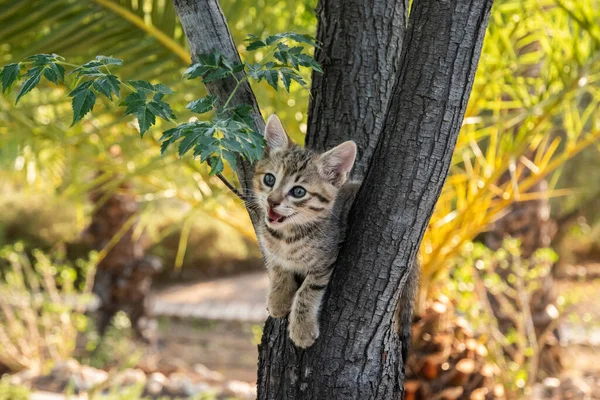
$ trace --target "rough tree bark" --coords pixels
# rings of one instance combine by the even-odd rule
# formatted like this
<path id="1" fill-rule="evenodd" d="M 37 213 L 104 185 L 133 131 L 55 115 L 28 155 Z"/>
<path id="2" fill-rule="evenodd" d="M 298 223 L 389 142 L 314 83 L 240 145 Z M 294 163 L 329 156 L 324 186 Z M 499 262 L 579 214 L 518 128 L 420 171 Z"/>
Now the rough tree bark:
<path id="1" fill-rule="evenodd" d="M 306 146 L 323 151 L 350 139 L 357 143 L 358 154 L 351 178 L 361 180 L 365 174 L 382 129 L 392 90 L 397 78 L 401 57 L 402 41 L 404 37 L 408 7 L 407 1 L 389 0 L 378 1 L 352 0 L 341 1 L 333 0 L 324 0 L 319 2 L 317 11 L 318 21 L 317 39 L 323 46 L 315 51 L 315 57 L 322 67 L 325 73 L 314 73 L 312 77 L 312 96 L 309 107 L 308 130 L 306 140 Z"/>
<path id="2" fill-rule="evenodd" d="M 259 352 L 258 398 L 265 399 L 399 399 L 403 393 L 404 364 L 401 349 L 407 347 L 395 333 L 393 317 L 398 297 L 405 286 L 408 273 L 446 176 L 475 73 L 492 0 L 414 0 L 408 26 L 404 35 L 405 3 L 381 0 L 339 2 L 322 0 L 319 6 L 319 37 L 324 46 L 317 56 L 325 67 L 324 75 L 313 80 L 311 112 L 307 145 L 321 149 L 349 138 L 356 140 L 361 148 L 358 177 L 367 174 L 351 213 L 351 226 L 322 308 L 320 339 L 308 350 L 297 350 L 287 337 L 287 320 L 268 319 Z M 215 0 L 173 0 L 194 55 L 216 49 L 227 55 L 237 56 L 221 11 Z M 219 96 L 228 83 L 215 83 L 208 89 Z M 250 170 L 240 170 L 241 180 L 248 183 Z M 262 129 L 262 122 L 257 115 L 257 126 Z"/>

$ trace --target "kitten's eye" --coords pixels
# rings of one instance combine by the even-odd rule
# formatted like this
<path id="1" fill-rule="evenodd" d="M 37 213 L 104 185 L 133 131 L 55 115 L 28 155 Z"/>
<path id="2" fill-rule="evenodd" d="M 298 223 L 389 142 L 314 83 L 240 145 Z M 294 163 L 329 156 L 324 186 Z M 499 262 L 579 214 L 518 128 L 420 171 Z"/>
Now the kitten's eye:
<path id="1" fill-rule="evenodd" d="M 295 186 L 289 192 L 291 196 L 297 198 L 301 198 L 305 196 L 306 194 L 306 189 L 300 186 Z"/>
<path id="2" fill-rule="evenodd" d="M 266 173 L 263 179 L 264 184 L 268 186 L 269 187 L 273 187 L 275 183 L 276 179 L 274 175 L 270 173 Z"/>

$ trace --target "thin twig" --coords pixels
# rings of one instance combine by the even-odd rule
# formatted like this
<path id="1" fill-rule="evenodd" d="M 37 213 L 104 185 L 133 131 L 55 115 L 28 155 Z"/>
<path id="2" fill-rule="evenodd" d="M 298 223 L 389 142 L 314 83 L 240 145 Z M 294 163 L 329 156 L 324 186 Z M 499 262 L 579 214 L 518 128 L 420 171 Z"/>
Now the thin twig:
<path id="1" fill-rule="evenodd" d="M 225 185 L 228 188 L 235 194 L 243 201 L 247 201 L 246 200 L 242 193 L 236 188 L 220 173 L 216 174 L 216 175 Z"/>

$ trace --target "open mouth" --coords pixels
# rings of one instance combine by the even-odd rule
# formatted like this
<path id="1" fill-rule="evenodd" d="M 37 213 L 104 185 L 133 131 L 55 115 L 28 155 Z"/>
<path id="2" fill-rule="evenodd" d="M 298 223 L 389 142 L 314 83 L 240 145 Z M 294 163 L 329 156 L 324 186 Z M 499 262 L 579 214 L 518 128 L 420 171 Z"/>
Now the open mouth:
<path id="1" fill-rule="evenodd" d="M 267 216 L 269 223 L 275 224 L 273 223 L 282 223 L 286 218 L 287 220 L 287 216 L 283 216 L 277 213 L 270 208 L 269 207 Z"/>

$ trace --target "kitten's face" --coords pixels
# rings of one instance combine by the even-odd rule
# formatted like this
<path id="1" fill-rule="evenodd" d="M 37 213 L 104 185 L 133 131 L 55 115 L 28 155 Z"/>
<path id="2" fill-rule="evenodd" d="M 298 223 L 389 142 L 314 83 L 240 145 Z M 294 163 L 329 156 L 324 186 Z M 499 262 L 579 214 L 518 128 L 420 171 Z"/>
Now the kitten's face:
<path id="1" fill-rule="evenodd" d="M 326 218 L 331 212 L 339 189 L 346 181 L 355 159 L 356 147 L 353 142 L 346 142 L 323 154 L 303 149 L 293 144 L 284 131 L 277 116 L 271 116 L 264 131 L 267 144 L 264 158 L 255 166 L 254 191 L 258 205 L 264 212 L 266 225 L 273 229 L 283 229 L 294 225 L 298 226 L 310 224 Z"/>

